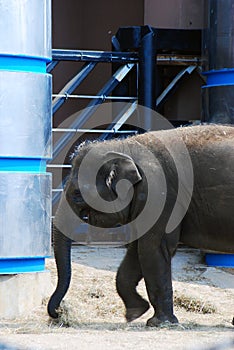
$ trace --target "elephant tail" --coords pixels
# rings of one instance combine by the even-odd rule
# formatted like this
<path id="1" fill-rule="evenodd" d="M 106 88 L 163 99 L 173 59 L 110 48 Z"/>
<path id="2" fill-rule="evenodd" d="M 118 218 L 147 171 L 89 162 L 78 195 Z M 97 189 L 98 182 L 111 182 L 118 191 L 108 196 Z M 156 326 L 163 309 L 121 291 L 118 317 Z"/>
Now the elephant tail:
<path id="1" fill-rule="evenodd" d="M 54 252 L 57 269 L 58 280 L 56 288 L 54 292 L 50 298 L 47 308 L 48 314 L 53 318 L 58 318 L 58 314 L 57 310 L 59 306 L 61 301 L 66 293 L 69 287 L 71 278 L 71 246 L 72 240 L 67 237 L 63 234 L 55 227 L 53 227 Z"/>

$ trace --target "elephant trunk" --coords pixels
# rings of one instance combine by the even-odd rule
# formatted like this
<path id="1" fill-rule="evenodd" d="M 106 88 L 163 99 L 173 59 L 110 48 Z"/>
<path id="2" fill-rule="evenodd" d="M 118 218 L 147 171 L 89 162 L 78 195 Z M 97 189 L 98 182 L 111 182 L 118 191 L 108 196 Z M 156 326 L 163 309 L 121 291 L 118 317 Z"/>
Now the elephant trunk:
<path id="1" fill-rule="evenodd" d="M 55 227 L 53 227 L 54 251 L 55 259 L 57 267 L 58 282 L 56 288 L 49 301 L 47 309 L 49 315 L 53 318 L 58 318 L 58 314 L 57 310 L 59 306 L 61 301 L 66 293 L 69 287 L 71 278 L 71 240 L 63 234 Z"/>

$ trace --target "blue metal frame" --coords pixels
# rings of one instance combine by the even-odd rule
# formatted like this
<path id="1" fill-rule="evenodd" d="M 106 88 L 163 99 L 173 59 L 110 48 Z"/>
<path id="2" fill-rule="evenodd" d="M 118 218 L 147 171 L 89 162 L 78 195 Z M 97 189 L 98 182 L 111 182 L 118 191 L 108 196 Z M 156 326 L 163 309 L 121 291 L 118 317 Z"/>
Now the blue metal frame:
<path id="1" fill-rule="evenodd" d="M 160 95 L 160 99 L 156 101 L 155 90 L 155 81 L 157 58 L 157 50 L 167 50 L 173 46 L 173 50 L 180 52 L 186 50 L 188 51 L 199 52 L 200 45 L 196 43 L 200 42 L 201 30 L 192 31 L 180 30 L 164 30 L 152 28 L 149 26 L 126 27 L 120 28 L 116 35 L 112 38 L 112 42 L 114 51 L 64 50 L 57 49 L 52 51 L 52 57 L 53 61 L 47 66 L 48 72 L 52 71 L 60 61 L 64 61 L 87 62 L 78 74 L 68 82 L 57 97 L 53 101 L 53 112 L 55 112 L 60 108 L 67 98 L 87 76 L 89 70 L 91 71 L 97 63 L 102 62 L 115 64 L 115 72 L 111 78 L 102 89 L 98 93 L 96 97 L 86 106 L 94 108 L 87 108 L 79 114 L 77 118 L 70 127 L 72 129 L 80 129 L 95 111 L 98 107 L 98 105 L 104 102 L 106 97 L 113 93 L 118 96 L 120 96 L 119 101 L 121 101 L 121 92 L 126 90 L 127 81 L 123 79 L 126 75 L 124 71 L 130 72 L 135 64 L 139 64 L 138 95 L 138 103 L 149 108 L 154 109 L 163 104 L 168 96 L 173 93 L 174 89 L 182 79 L 189 69 L 183 70 L 182 74 L 177 76 L 175 80 L 169 85 L 164 94 Z M 73 137 L 72 133 L 67 133 L 62 136 L 56 144 L 54 148 L 53 157 L 57 157 L 62 149 Z M 119 112 L 120 120 L 115 119 L 112 125 L 107 128 L 107 130 L 114 129 L 118 131 L 127 120 L 128 112 L 122 111 L 123 115 Z M 53 204 L 57 202 L 60 193 L 56 192 L 53 198 Z M 106 133 L 99 137 L 103 141 L 110 134 Z M 191 42 L 190 38 L 197 38 L 195 47 Z M 191 64 L 197 65 L 200 61 L 192 59 Z M 172 33 L 176 35 L 177 41 L 175 42 L 172 37 Z M 173 62 L 173 57 L 169 57 L 168 62 Z M 129 49 L 134 50 L 129 53 Z M 166 62 L 164 57 L 163 62 Z M 135 98 L 132 102 L 136 101 Z M 190 63 L 186 61 L 186 64 Z"/>
<path id="2" fill-rule="evenodd" d="M 95 62 L 89 62 L 84 65 L 81 70 L 73 79 L 71 79 L 61 91 L 60 94 L 69 94 L 73 92 L 83 81 L 88 75 L 95 67 L 97 63 Z M 55 113 L 62 105 L 66 100 L 66 97 L 61 97 L 53 100 L 52 106 L 53 108 L 53 113 Z"/>
<path id="3" fill-rule="evenodd" d="M 89 62 L 98 62 L 96 63 L 105 62 L 112 62 L 112 63 L 116 62 L 124 64 L 131 63 L 137 63 L 138 61 L 138 54 L 135 52 L 121 52 L 103 51 L 71 50 L 67 50 L 56 49 L 52 50 L 52 57 L 53 61 L 66 61 Z"/>
<path id="4" fill-rule="evenodd" d="M 98 93 L 97 95 L 102 96 L 92 100 L 85 109 L 73 123 L 70 127 L 76 129 L 77 129 L 81 128 L 94 112 L 98 106 L 99 105 L 105 100 L 105 96 L 109 96 L 114 89 L 119 83 L 133 67 L 135 65 L 131 64 L 127 64 L 120 68 L 111 78 L 105 85 Z M 69 140 L 74 136 L 69 134 L 65 134 L 57 143 L 54 148 L 53 155 L 54 158 L 58 156 L 58 155 L 62 149 L 69 141 Z"/>

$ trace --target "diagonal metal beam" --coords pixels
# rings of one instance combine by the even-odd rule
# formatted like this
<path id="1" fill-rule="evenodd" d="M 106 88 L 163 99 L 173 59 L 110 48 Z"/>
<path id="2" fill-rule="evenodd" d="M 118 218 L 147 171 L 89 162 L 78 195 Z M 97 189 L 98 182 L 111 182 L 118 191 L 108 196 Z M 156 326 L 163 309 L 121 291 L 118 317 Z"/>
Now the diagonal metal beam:
<path id="1" fill-rule="evenodd" d="M 71 79 L 64 87 L 58 94 L 65 95 L 65 96 L 71 94 L 84 80 L 97 64 L 97 62 L 88 62 L 90 63 L 86 63 L 78 73 L 78 74 Z M 54 113 L 63 105 L 67 98 L 59 96 L 59 97 L 54 98 L 52 104 L 53 113 Z"/>
<path id="2" fill-rule="evenodd" d="M 84 124 L 96 110 L 101 103 L 105 100 L 105 96 L 110 94 L 113 90 L 125 77 L 131 70 L 135 64 L 128 64 L 119 68 L 107 83 L 100 91 L 98 94 L 100 96 L 96 99 L 92 100 L 84 110 L 84 111 L 79 114 L 77 118 L 70 127 L 72 129 L 77 129 L 81 128 Z M 61 137 L 60 139 L 56 144 L 54 148 L 53 154 L 53 158 L 56 158 L 65 145 L 69 142 L 73 135 L 72 133 L 68 133 Z M 59 200 L 60 195 L 57 191 L 53 197 L 53 205 Z"/>
<path id="3" fill-rule="evenodd" d="M 194 66 L 190 66 L 188 67 L 187 67 L 176 75 L 176 76 L 166 88 L 162 93 L 156 100 L 156 107 L 159 108 L 166 100 L 169 96 L 171 94 L 174 92 L 178 85 L 181 81 L 186 75 L 189 75 L 198 67 Z"/>
<path id="4" fill-rule="evenodd" d="M 105 96 L 110 94 L 113 90 L 119 83 L 121 81 L 122 81 L 132 68 L 133 68 L 134 64 L 127 64 L 118 69 L 115 73 L 102 89 L 101 89 L 98 94 L 100 96 L 92 100 L 84 110 L 78 115 L 76 120 L 74 121 L 70 127 L 71 128 L 77 129 L 81 128 L 90 117 L 96 110 L 101 103 L 105 100 Z M 65 134 L 56 144 L 54 148 L 53 154 L 53 158 L 57 157 L 60 152 L 62 149 L 69 141 L 72 137 L 72 134 Z M 89 107 L 94 107 L 92 108 Z"/>
<path id="5" fill-rule="evenodd" d="M 137 108 L 137 101 L 132 102 L 134 103 L 129 103 L 126 105 L 124 105 L 124 107 L 118 114 L 112 123 L 107 127 L 106 132 L 103 133 L 99 138 L 100 141 L 104 141 L 109 135 L 108 130 L 115 130 L 117 133 L 122 126 L 131 116 L 135 111 Z"/>
<path id="6" fill-rule="evenodd" d="M 47 73 L 50 73 L 56 66 L 59 62 L 60 61 L 54 60 L 53 61 L 47 64 L 47 69 L 46 67 Z"/>

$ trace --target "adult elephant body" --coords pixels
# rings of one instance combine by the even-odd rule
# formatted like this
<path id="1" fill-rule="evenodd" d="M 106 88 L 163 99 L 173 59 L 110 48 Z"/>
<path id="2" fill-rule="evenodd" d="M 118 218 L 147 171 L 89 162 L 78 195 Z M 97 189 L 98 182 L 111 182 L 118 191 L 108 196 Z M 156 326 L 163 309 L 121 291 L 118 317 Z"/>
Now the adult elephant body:
<path id="1" fill-rule="evenodd" d="M 171 258 L 175 253 L 178 242 L 197 248 L 234 254 L 234 128 L 230 126 L 204 125 L 152 132 L 122 140 L 92 143 L 81 147 L 73 160 L 71 173 L 66 185 L 65 192 L 66 199 L 75 214 L 91 225 L 105 228 L 120 225 L 130 225 L 133 232 L 124 258 L 117 272 L 116 285 L 117 291 L 126 306 L 126 321 L 131 321 L 142 315 L 150 306 L 137 292 L 136 287 L 140 280 L 144 278 L 150 303 L 156 313 L 146 322 L 150 326 L 155 326 L 164 321 L 175 323 L 177 319 L 173 312 L 173 305 L 171 273 Z M 50 316 L 57 317 L 57 309 L 69 286 L 71 273 L 70 256 L 71 241 L 63 227 L 54 227 L 54 247 L 58 273 L 58 285 L 49 302 L 48 309 Z"/>

